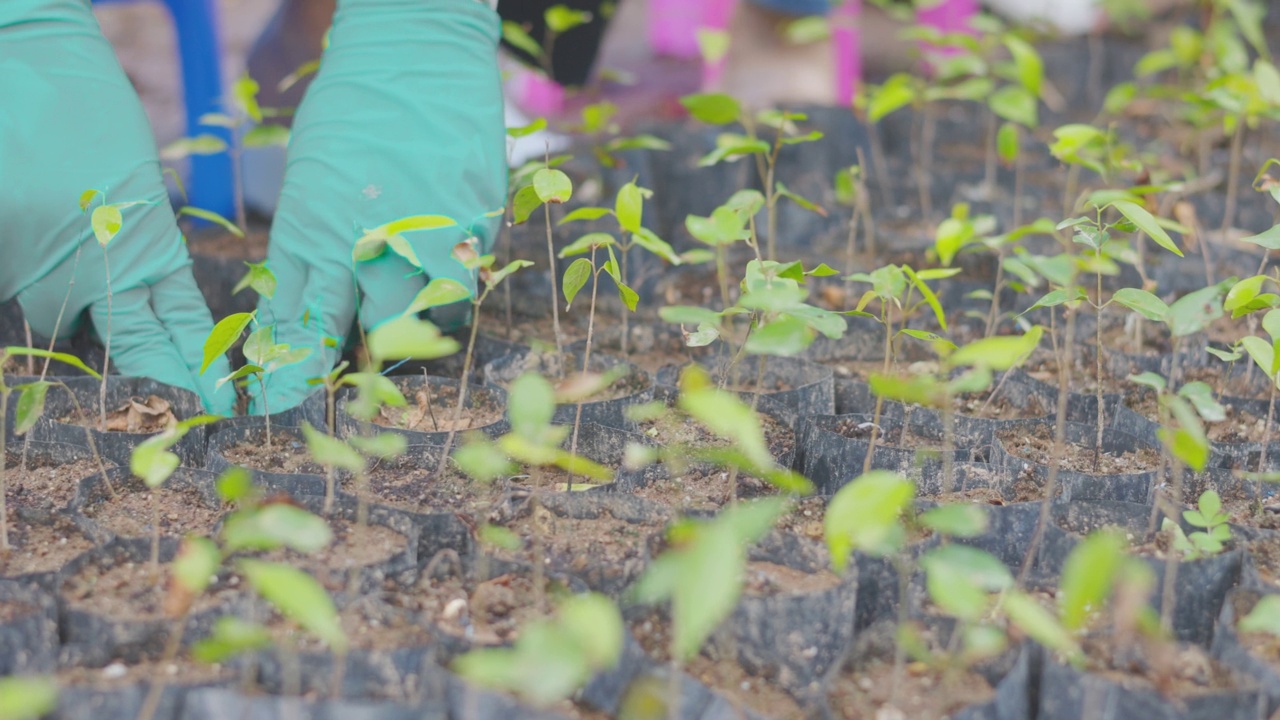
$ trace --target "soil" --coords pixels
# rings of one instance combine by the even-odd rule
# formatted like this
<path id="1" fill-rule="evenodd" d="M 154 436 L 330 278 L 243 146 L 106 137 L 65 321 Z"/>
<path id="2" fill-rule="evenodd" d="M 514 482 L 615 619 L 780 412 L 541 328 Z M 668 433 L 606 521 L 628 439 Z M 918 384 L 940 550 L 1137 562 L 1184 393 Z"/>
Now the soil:
<path id="1" fill-rule="evenodd" d="M 737 706 L 747 708 L 769 718 L 804 718 L 802 710 L 788 693 L 767 679 L 750 674 L 733 658 L 709 656 L 716 650 L 708 645 L 704 651 L 683 665 L 682 670 L 723 695 Z M 658 663 L 670 665 L 670 623 L 658 612 L 650 611 L 631 621 L 630 630 L 647 655 Z"/>
<path id="2" fill-rule="evenodd" d="M 388 602 L 415 613 L 438 630 L 458 638 L 466 638 L 477 645 L 492 646 L 514 641 L 522 627 L 529 621 L 546 615 L 537 605 L 532 578 L 523 574 L 505 574 L 483 581 L 468 577 L 465 581 L 455 575 L 442 579 L 422 578 L 415 587 L 388 597 Z M 565 591 L 557 582 L 549 580 L 546 585 L 547 607 L 555 607 L 555 598 Z"/>
<path id="3" fill-rule="evenodd" d="M 1047 402 L 1037 395 L 1030 395 L 1024 406 L 1019 406 L 1002 393 L 993 397 L 993 393 L 1000 386 L 996 385 L 986 393 L 956 397 L 953 402 L 954 411 L 959 415 L 1000 420 L 1047 417 L 1053 413 L 1053 409 Z"/>
<path id="4" fill-rule="evenodd" d="M 1280 585 L 1280 537 L 1267 537 L 1248 543 L 1247 549 L 1262 579 L 1273 585 Z"/>
<path id="5" fill-rule="evenodd" d="M 711 432 L 703 425 L 676 408 L 671 407 L 660 418 L 639 423 L 638 430 L 659 445 L 697 448 L 730 446 L 730 442 Z M 760 421 L 770 453 L 775 458 L 781 458 L 795 448 L 796 437 L 793 430 L 770 415 L 758 412 L 757 416 Z"/>
<path id="6" fill-rule="evenodd" d="M 403 457 L 379 460 L 373 463 L 366 475 L 368 497 L 378 503 L 415 512 L 441 511 L 474 514 L 476 506 L 486 506 L 503 483 L 480 484 L 458 472 L 452 462 L 447 465 L 445 478 L 436 475 L 436 463 L 423 463 L 413 458 Z M 349 487 L 350 492 L 356 492 L 356 488 Z"/>
<path id="7" fill-rule="evenodd" d="M 876 444 L 882 446 L 927 450 L 941 452 L 941 441 L 921 436 L 902 426 L 882 428 L 876 435 Z M 838 420 L 833 429 L 837 434 L 849 439 L 869 441 L 877 427 L 868 421 L 864 422 L 849 418 Z"/>
<path id="8" fill-rule="evenodd" d="M 1224 380 L 1224 374 L 1230 366 L 1212 357 L 1209 365 L 1198 367 L 1184 367 L 1181 372 L 1182 382 L 1201 381 L 1209 385 L 1217 395 L 1241 398 L 1267 400 L 1271 396 L 1268 389 L 1259 390 L 1259 385 L 1265 386 L 1265 377 L 1256 365 L 1250 364 L 1247 371 L 1242 372 L 1237 368 L 1230 372 Z M 1252 362 L 1247 355 L 1235 362 L 1243 364 Z M 1251 380 L 1263 380 L 1260 384 Z"/>
<path id="9" fill-rule="evenodd" d="M 505 411 L 500 404 L 493 402 L 493 395 L 480 389 L 469 388 L 468 394 L 469 406 L 464 407 L 455 423 L 458 388 L 453 385 L 419 387 L 407 408 L 382 407 L 379 415 L 374 418 L 374 423 L 381 426 L 425 432 L 435 432 L 464 431 L 489 425 L 501 420 Z"/>
<path id="10" fill-rule="evenodd" d="M 523 542 L 516 556 L 526 562 L 541 562 L 562 571 L 578 573 L 592 567 L 611 569 L 623 574 L 629 568 L 638 569 L 647 563 L 649 539 L 659 534 L 665 525 L 666 519 L 658 516 L 650 523 L 636 523 L 616 518 L 606 511 L 596 518 L 575 519 L 558 515 L 539 504 L 531 513 L 529 503 L 524 503 L 519 518 L 506 524 Z M 541 544 L 541 559 L 534 554 L 537 543 Z M 508 555 L 507 551 L 499 551 L 499 555 Z"/>
<path id="11" fill-rule="evenodd" d="M 26 522 L 18 519 L 22 516 L 11 507 L 9 511 L 9 540 L 11 548 L 9 554 L 0 554 L 0 577 L 15 577 L 28 574 L 51 572 L 61 569 L 66 563 L 92 548 L 94 544 L 65 516 L 44 517 L 39 521 Z"/>
<path id="12" fill-rule="evenodd" d="M 1071 391 L 1078 394 L 1095 395 L 1097 388 L 1097 369 L 1092 357 L 1081 357 L 1078 348 L 1073 353 L 1074 368 L 1070 374 Z M 1027 375 L 1054 388 L 1055 393 L 1059 383 L 1058 362 L 1052 355 L 1038 357 L 1033 355 L 1032 359 L 1023 367 Z M 1102 371 L 1102 388 L 1104 395 L 1122 395 L 1134 391 L 1135 385 L 1125 377 L 1114 377 L 1108 371 L 1107 364 L 1104 360 Z"/>
<path id="13" fill-rule="evenodd" d="M 267 472 L 291 474 L 325 474 L 326 468 L 313 459 L 304 440 L 288 430 L 272 428 L 272 445 L 268 448 L 265 441 L 265 432 L 261 431 L 251 434 L 249 438 L 241 443 L 222 449 L 222 456 L 232 464 Z"/>
<path id="14" fill-rule="evenodd" d="M 191 533 L 209 537 L 222 515 L 221 509 L 209 507 L 199 491 L 193 488 L 177 489 L 163 486 L 156 491 L 147 491 L 137 479 L 122 486 L 117 484 L 115 497 L 102 496 L 84 506 L 81 511 L 100 526 L 119 536 L 126 537 L 151 537 L 153 533 L 152 521 L 157 511 L 153 504 L 153 495 L 158 509 L 160 535 L 179 536 Z"/>
<path id="15" fill-rule="evenodd" d="M 287 562 L 302 570 L 312 574 L 324 586 L 332 590 L 343 589 L 346 572 L 375 565 L 389 560 L 408 549 L 408 537 L 383 526 L 374 524 L 358 525 L 355 521 L 336 515 L 327 519 L 333 534 L 333 541 L 325 548 L 312 554 L 302 554 L 288 549 L 278 549 L 266 554 L 263 559 L 278 562 Z"/>
<path id="16" fill-rule="evenodd" d="M 1162 457 L 1157 450 L 1145 447 L 1118 455 L 1105 452 L 1097 453 L 1092 449 L 1067 442 L 1064 446 L 1064 453 L 1061 467 L 1069 471 L 1098 475 L 1130 474 L 1159 469 Z M 1046 467 L 1052 462 L 1054 454 L 1053 428 L 1047 425 L 1037 425 L 1028 432 L 1024 430 L 1003 432 L 997 436 L 1009 453 Z"/>
<path id="17" fill-rule="evenodd" d="M 66 580 L 60 590 L 61 598 L 71 607 L 118 621 L 163 619 L 171 616 L 166 611 L 166 600 L 169 596 L 170 566 L 162 562 L 155 568 L 148 562 L 119 562 L 109 567 L 101 563 L 89 563 L 76 574 Z M 238 595 L 239 579 L 233 576 L 213 584 L 193 602 L 189 612 L 196 613 L 224 605 Z"/>
<path id="18" fill-rule="evenodd" d="M 339 610 L 339 620 L 352 648 L 359 650 L 388 650 L 400 648 L 428 646 L 433 642 L 430 626 L 386 601 L 382 596 L 375 594 L 363 596 Z M 268 629 L 278 642 L 286 642 L 300 652 L 320 652 L 327 649 L 327 645 L 308 631 L 272 612 L 272 619 L 268 624 Z"/>
<path id="19" fill-rule="evenodd" d="M 75 495 L 80 480 L 100 472 L 100 466 L 93 460 L 79 461 L 67 464 L 57 464 L 29 458 L 27 471 L 20 470 L 21 456 L 19 452 L 8 455 L 4 476 L 7 500 L 10 505 L 22 508 L 24 512 L 36 512 L 51 513 L 66 507 Z M 113 467 L 113 463 L 105 463 L 108 468 Z"/>
<path id="20" fill-rule="evenodd" d="M 37 612 L 38 608 L 25 602 L 15 601 L 2 601 L 0 604 L 0 622 L 7 623 L 33 614 Z"/>
<path id="21" fill-rule="evenodd" d="M 632 494 L 664 505 L 682 512 L 697 510 L 714 510 L 730 502 L 729 471 L 716 468 L 695 467 L 633 490 Z M 767 481 L 739 472 L 736 483 L 736 495 L 738 499 L 748 499 L 777 494 L 777 489 Z"/>
<path id="22" fill-rule="evenodd" d="M 270 232 L 265 228 L 256 228 L 251 224 L 243 239 L 222 231 L 221 228 L 212 227 L 188 234 L 188 244 L 191 254 L 235 260 L 246 260 L 258 262 L 265 258 Z"/>
<path id="23" fill-rule="evenodd" d="M 916 720 L 944 720 L 963 707 L 988 701 L 994 696 L 994 690 L 982 676 L 974 672 L 959 670 L 949 675 L 919 662 L 911 662 L 906 665 L 896 699 L 892 694 L 894 669 L 893 662 L 876 660 L 852 671 L 843 672 L 834 680 L 830 703 L 839 718 L 885 720 L 896 718 Z"/>
<path id="24" fill-rule="evenodd" d="M 76 667 L 61 670 L 56 677 L 60 687 L 78 686 L 106 690 L 117 689 L 139 684 L 152 682 L 161 677 L 168 683 L 189 686 L 218 683 L 235 677 L 233 671 L 222 665 L 197 662 L 188 658 L 179 658 L 169 662 L 158 660 L 129 665 L 117 661 L 100 668 Z"/>
<path id="25" fill-rule="evenodd" d="M 825 543 L 825 532 L 824 521 L 827 502 L 826 498 L 820 497 L 806 497 L 794 502 L 789 512 L 783 515 L 775 526 L 778 530 Z"/>
<path id="26" fill-rule="evenodd" d="M 153 395 L 146 398 L 133 398 L 126 403 L 107 412 L 105 429 L 109 432 L 123 432 L 145 434 L 156 433 L 174 427 L 179 420 L 172 411 L 170 403 L 161 397 Z M 96 429 L 102 428 L 100 414 L 94 409 L 86 407 L 60 418 L 58 422 Z"/>
<path id="27" fill-rule="evenodd" d="M 1238 410 L 1230 405 L 1225 405 L 1226 419 L 1220 422 L 1206 424 L 1206 431 L 1211 442 L 1236 443 L 1263 442 L 1267 435 L 1267 418 L 1256 416 L 1246 411 Z M 1280 436 L 1276 426 L 1276 419 L 1272 418 L 1270 432 L 1272 441 Z"/>
<path id="28" fill-rule="evenodd" d="M 841 578 L 833 573 L 826 570 L 810 573 L 770 562 L 755 561 L 747 563 L 744 592 L 750 595 L 800 594 L 823 592 L 841 584 Z"/>
<path id="29" fill-rule="evenodd" d="M 577 381 L 581 376 L 581 358 L 568 355 L 564 358 L 556 358 L 554 350 L 549 353 L 530 353 L 520 362 L 506 368 L 502 377 L 489 376 L 489 381 L 505 388 L 517 377 L 527 371 L 536 371 L 548 378 L 558 389 Z M 644 372 L 633 371 L 615 381 L 609 386 L 582 400 L 583 404 L 603 402 L 632 396 L 649 388 L 651 381 Z M 593 364 L 593 372 L 600 372 L 599 367 Z"/>
<path id="30" fill-rule="evenodd" d="M 1160 643 L 1145 648 L 1142 642 L 1127 645 L 1122 653 L 1107 640 L 1096 637 L 1087 639 L 1083 644 L 1088 660 L 1089 669 L 1127 687 L 1156 689 L 1167 697 L 1190 697 L 1198 695 L 1235 690 L 1239 687 L 1233 672 L 1213 659 L 1205 649 L 1192 645 Z"/>

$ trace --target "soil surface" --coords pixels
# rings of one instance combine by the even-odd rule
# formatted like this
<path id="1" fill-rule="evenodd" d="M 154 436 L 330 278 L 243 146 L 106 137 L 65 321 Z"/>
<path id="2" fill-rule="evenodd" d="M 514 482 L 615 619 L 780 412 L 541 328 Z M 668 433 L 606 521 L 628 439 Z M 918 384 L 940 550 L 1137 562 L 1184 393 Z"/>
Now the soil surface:
<path id="1" fill-rule="evenodd" d="M 500 404 L 493 402 L 493 395 L 480 388 L 468 388 L 468 405 L 463 407 L 456 421 L 458 388 L 454 386 L 421 386 L 413 395 L 407 407 L 401 408 L 383 407 L 378 416 L 374 418 L 374 423 L 382 426 L 424 432 L 460 432 L 493 424 L 501 420 L 505 410 Z"/>
<path id="2" fill-rule="evenodd" d="M 1065 469 L 1086 474 L 1103 475 L 1130 474 L 1159 469 L 1161 462 L 1160 451 L 1145 447 L 1115 455 L 1107 452 L 1095 453 L 1094 449 L 1066 442 L 1061 466 Z M 1007 431 L 998 435 L 1006 450 L 1012 454 L 1040 465 L 1049 466 L 1054 456 L 1053 428 L 1048 425 L 1038 425 L 1029 430 Z"/>
<path id="3" fill-rule="evenodd" d="M 190 534 L 209 537 L 222 515 L 222 509 L 208 505 L 198 490 L 191 488 L 178 489 L 164 486 L 154 491 L 147 491 L 140 481 L 134 480 L 122 486 L 117 485 L 115 497 L 109 497 L 104 493 L 82 507 L 83 514 L 114 534 L 123 537 L 151 537 L 153 533 L 153 519 L 158 517 L 160 534 L 166 536 L 180 536 Z"/>
<path id="4" fill-rule="evenodd" d="M 130 665 L 117 661 L 99 668 L 75 667 L 61 670 L 56 676 L 60 686 L 72 686 L 87 687 L 104 690 L 112 690 L 163 679 L 168 684 L 190 686 L 215 683 L 232 679 L 235 674 L 228 668 L 219 664 L 208 664 L 183 657 L 169 662 L 157 660 Z"/>
<path id="5" fill-rule="evenodd" d="M 0 554 L 0 577 L 10 578 L 28 574 L 51 572 L 61 569 L 66 563 L 93 547 L 94 543 L 82 533 L 78 527 L 64 516 L 46 517 L 28 522 L 20 520 L 20 513 L 11 507 L 9 513 L 9 534 L 10 552 Z"/>
<path id="6" fill-rule="evenodd" d="M 325 548 L 317 552 L 305 555 L 286 549 L 275 550 L 265 555 L 266 560 L 278 562 L 286 562 L 314 575 L 321 584 L 332 590 L 343 589 L 343 581 L 349 571 L 356 570 L 388 561 L 408 548 L 408 538 L 401 534 L 384 526 L 375 524 L 360 525 L 343 517 L 335 515 L 327 518 L 334 540 Z"/>
<path id="7" fill-rule="evenodd" d="M 119 562 L 107 568 L 103 562 L 88 563 L 76 574 L 67 579 L 61 587 L 60 595 L 71 607 L 118 621 L 159 619 L 169 617 L 165 603 L 169 596 L 170 568 L 165 562 L 153 567 L 149 562 Z M 238 579 L 232 576 L 224 583 L 216 583 L 195 599 L 189 611 L 196 613 L 219 607 L 224 607 L 237 596 Z"/>
<path id="8" fill-rule="evenodd" d="M 839 717 L 852 719 L 874 718 L 878 720 L 944 720 L 962 708 L 987 701 L 994 697 L 994 690 L 982 676 L 972 671 L 941 672 L 922 663 L 912 662 L 906 665 L 895 697 L 893 690 L 894 665 L 891 661 L 875 661 L 837 676 L 831 695 L 831 705 Z"/>
<path id="9" fill-rule="evenodd" d="M 703 425 L 676 408 L 672 407 L 660 417 L 639 424 L 639 431 L 658 445 L 695 448 L 712 447 L 727 447 L 732 443 L 710 431 Z M 795 432 L 789 427 L 772 416 L 758 411 L 757 416 L 761 424 L 770 453 L 775 458 L 781 458 L 794 449 L 796 441 Z"/>
<path id="10" fill-rule="evenodd" d="M 660 534 L 666 523 L 666 517 L 657 514 L 651 522 L 635 523 L 615 517 L 605 509 L 598 517 L 581 519 L 561 516 L 539 504 L 535 508 L 526 502 L 515 520 L 505 525 L 520 538 L 522 546 L 514 555 L 525 563 L 541 562 L 564 572 L 580 573 L 590 568 L 627 576 L 638 575 L 648 561 L 650 539 Z M 498 551 L 499 556 L 511 556 L 507 551 Z"/>
<path id="11" fill-rule="evenodd" d="M 29 457 L 26 471 L 20 470 L 21 458 L 20 452 L 8 456 L 4 474 L 7 502 L 27 513 L 52 513 L 65 507 L 72 499 L 77 491 L 80 480 L 100 472 L 100 465 L 92 459 L 65 464 L 49 463 Z M 115 467 L 113 463 L 106 463 L 107 468 Z"/>
<path id="12" fill-rule="evenodd" d="M 826 570 L 810 573 L 770 562 L 754 561 L 747 564 L 745 576 L 745 592 L 752 595 L 796 594 L 819 593 L 840 585 L 842 581 L 840 577 Z"/>
<path id="13" fill-rule="evenodd" d="M 414 587 L 390 597 L 389 602 L 414 613 L 441 632 L 460 638 L 466 638 L 479 646 L 496 645 L 514 641 L 522 627 L 529 621 L 546 615 L 546 611 L 539 609 L 532 578 L 524 574 L 505 574 L 479 581 L 469 577 L 464 580 L 455 575 L 440 579 L 422 578 Z M 548 580 L 543 592 L 549 609 L 564 590 L 555 580 Z"/>
<path id="14" fill-rule="evenodd" d="M 273 428 L 270 447 L 267 446 L 265 431 L 255 432 L 244 442 L 222 449 L 222 456 L 233 464 L 266 472 L 295 474 L 325 474 L 326 468 L 313 459 L 303 439 L 289 430 Z"/>

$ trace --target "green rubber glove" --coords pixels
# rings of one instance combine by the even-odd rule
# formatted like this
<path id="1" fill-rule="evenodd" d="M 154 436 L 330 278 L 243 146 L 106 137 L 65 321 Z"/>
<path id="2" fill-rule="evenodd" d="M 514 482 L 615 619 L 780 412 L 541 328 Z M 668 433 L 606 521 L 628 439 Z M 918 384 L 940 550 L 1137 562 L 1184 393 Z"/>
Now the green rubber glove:
<path id="1" fill-rule="evenodd" d="M 501 27 L 496 12 L 480 0 L 340 0 L 318 74 L 297 111 L 288 152 L 284 184 L 268 247 L 268 264 L 279 280 L 275 298 L 260 301 L 259 321 L 275 324 L 275 342 L 312 349 L 305 361 L 279 369 L 267 378 L 268 408 L 273 413 L 296 405 L 314 389 L 306 380 L 322 376 L 333 367 L 357 319 L 368 329 L 401 314 L 430 278 L 449 277 L 474 288 L 474 275 L 451 257 L 453 246 L 473 235 L 486 253 L 496 234 L 506 196 L 507 166 L 502 94 L 496 56 Z M 362 232 L 413 215 L 444 215 L 457 221 L 458 227 L 404 233 L 425 270 L 425 275 L 394 253 L 355 265 L 351 253 Z M 448 331 L 466 322 L 467 312 L 456 306 L 431 318 Z M 260 398 L 254 398 L 254 412 L 262 412 Z"/>
<path id="2" fill-rule="evenodd" d="M 144 110 L 91 11 L 88 0 L 3 0 L 0 4 L 0 170 L 0 239 L 6 259 L 0 265 L 0 298 L 17 298 L 34 333 L 62 338 L 74 333 L 86 309 L 100 338 L 110 333 L 110 361 L 121 374 L 147 377 L 199 392 L 210 411 L 230 415 L 235 391 L 228 385 L 215 390 L 216 379 L 230 372 L 224 359 L 199 376 L 205 338 L 213 327 L 210 313 L 190 271 L 191 263 L 164 186 L 155 144 Z M 104 203 L 138 203 L 123 208 L 121 228 L 103 249 L 92 232 L 89 211 Z M 99 191 L 86 213 L 79 207 L 80 195 L 91 188 Z"/>

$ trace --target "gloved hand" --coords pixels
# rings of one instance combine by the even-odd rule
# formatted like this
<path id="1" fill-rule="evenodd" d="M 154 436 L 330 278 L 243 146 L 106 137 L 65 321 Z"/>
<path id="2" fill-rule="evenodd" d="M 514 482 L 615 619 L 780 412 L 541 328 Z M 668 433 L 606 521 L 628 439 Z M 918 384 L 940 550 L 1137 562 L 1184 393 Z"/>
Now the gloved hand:
<path id="1" fill-rule="evenodd" d="M 357 317 L 366 329 L 401 314 L 430 278 L 449 277 L 474 288 L 474 275 L 450 256 L 454 245 L 473 234 L 487 252 L 501 218 L 485 216 L 503 208 L 506 192 L 505 133 L 497 51 L 501 25 L 495 12 L 480 0 L 340 0 L 320 69 L 295 116 L 282 194 L 272 228 L 267 261 L 279 281 L 275 298 L 260 301 L 259 322 L 276 323 L 275 342 L 312 349 L 306 361 L 279 369 L 267 378 L 268 407 L 272 413 L 297 405 L 313 388 L 305 382 L 331 370 Z M 426 277 L 390 251 L 376 260 L 353 264 L 352 249 L 364 231 L 410 215 L 445 215 L 457 221 L 459 227 L 404 234 L 426 271 Z M 432 319 L 447 330 L 466 321 L 465 311 L 435 314 Z M 261 412 L 261 401 L 254 397 L 253 410 Z"/>
<path id="2" fill-rule="evenodd" d="M 164 186 L 155 144 L 144 110 L 90 9 L 89 0 L 4 0 L 0 5 L 0 197 L 0 238 L 5 258 L 0 265 L 0 298 L 18 298 L 33 332 L 50 338 L 57 326 L 59 338 L 73 334 L 86 308 L 99 335 L 106 336 L 108 325 L 108 265 L 110 272 L 110 361 L 122 374 L 148 377 L 199 392 L 210 412 L 231 415 L 235 392 L 229 385 L 215 391 L 216 380 L 230 372 L 224 359 L 200 376 L 204 341 L 212 328 L 211 316 L 190 270 L 191 263 Z M 79 208 L 80 195 L 91 188 L 100 191 L 89 210 L 103 203 L 139 203 L 122 209 L 122 228 L 103 250 L 92 232 L 89 214 Z"/>

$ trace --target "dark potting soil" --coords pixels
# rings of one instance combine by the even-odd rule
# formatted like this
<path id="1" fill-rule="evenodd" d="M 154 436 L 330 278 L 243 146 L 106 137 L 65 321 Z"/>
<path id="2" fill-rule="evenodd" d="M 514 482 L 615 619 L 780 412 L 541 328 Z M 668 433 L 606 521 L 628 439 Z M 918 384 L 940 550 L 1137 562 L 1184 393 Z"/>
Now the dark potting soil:
<path id="1" fill-rule="evenodd" d="M 1121 649 L 1112 643 L 1110 638 L 1088 638 L 1083 644 L 1087 660 L 1087 668 L 1129 688 L 1143 688 L 1156 690 L 1166 697 L 1183 698 L 1204 694 L 1237 690 L 1239 686 L 1232 671 L 1214 660 L 1204 648 L 1189 644 L 1129 642 Z"/>
<path id="2" fill-rule="evenodd" d="M 826 510 L 826 499 L 822 497 L 807 497 L 795 501 L 788 512 L 783 515 L 775 525 L 778 530 L 787 532 L 813 540 L 824 541 L 825 535 L 824 521 Z"/>
<path id="3" fill-rule="evenodd" d="M 338 610 L 339 621 L 352 649 L 369 651 L 428 646 L 433 642 L 430 627 L 426 622 L 384 602 L 383 598 L 375 595 L 366 595 Z M 280 647 L 291 647 L 300 652 L 325 652 L 329 647 L 316 636 L 272 611 L 272 617 L 266 626 Z"/>
<path id="4" fill-rule="evenodd" d="M 373 423 L 381 426 L 425 432 L 460 432 L 494 423 L 503 417 L 505 408 L 493 403 L 491 396 L 485 393 L 468 392 L 470 406 L 462 408 L 455 423 L 459 387 L 447 385 L 436 386 L 424 385 L 417 390 L 406 408 L 383 407 Z"/>
<path id="5" fill-rule="evenodd" d="M 877 429 L 875 425 L 869 422 L 861 422 L 852 418 L 845 418 L 837 422 L 833 428 L 836 433 L 846 438 L 870 441 L 874 431 L 877 445 L 940 451 L 941 441 L 920 436 L 912 432 L 904 426 L 900 425 Z"/>
<path id="6" fill-rule="evenodd" d="M 829 702 L 838 717 L 860 720 L 864 718 L 911 720 L 944 720 L 961 708 L 990 700 L 996 693 L 985 678 L 976 672 L 959 670 L 950 673 L 932 668 L 921 662 L 909 662 L 904 669 L 896 698 L 892 696 L 894 669 L 893 661 L 876 660 L 841 674 L 834 680 Z"/>
<path id="7" fill-rule="evenodd" d="M 1063 447 L 1062 468 L 1070 471 L 1098 475 L 1129 474 L 1158 469 L 1161 463 L 1160 453 L 1152 448 L 1143 448 L 1117 456 L 1106 452 L 1096 453 L 1093 449 L 1066 442 Z M 1038 425 L 1028 430 L 1005 431 L 998 435 L 1006 450 L 1012 454 L 1040 465 L 1049 466 L 1054 456 L 1053 428 L 1047 425 Z"/>
<path id="8" fill-rule="evenodd" d="M 387 597 L 388 601 L 419 615 L 424 621 L 457 638 L 466 638 L 475 644 L 489 646 L 512 642 L 528 621 L 545 616 L 546 612 L 538 607 L 532 576 L 510 573 L 479 582 L 461 579 L 455 575 L 443 579 L 422 577 L 414 587 Z M 546 586 L 547 608 L 554 607 L 563 589 L 553 581 L 548 581 Z"/>
<path id="9" fill-rule="evenodd" d="M 57 516 L 29 522 L 21 521 L 21 515 L 16 508 L 9 507 L 9 540 L 11 548 L 8 553 L 0 553 L 0 577 L 14 577 L 29 574 L 55 571 L 61 568 L 68 562 L 95 545 L 65 516 Z"/>
<path id="10" fill-rule="evenodd" d="M 372 500 L 394 507 L 420 513 L 435 511 L 453 512 L 469 516 L 483 516 L 507 491 L 508 482 L 498 480 L 491 483 L 479 483 L 458 472 L 452 462 L 447 465 L 444 478 L 436 474 L 436 463 L 430 462 L 425 466 L 409 456 L 375 461 L 367 474 L 367 494 Z M 348 483 L 347 489 L 351 492 L 358 491 Z"/>
<path id="11" fill-rule="evenodd" d="M 105 430 L 109 432 L 122 432 L 148 434 L 160 432 L 173 427 L 179 420 L 172 411 L 170 402 L 158 396 L 153 395 L 146 398 L 133 398 L 123 405 L 107 410 Z M 101 416 L 97 409 L 84 407 L 79 411 L 75 411 L 59 419 L 60 423 L 77 425 L 93 429 L 103 429 Z"/>
<path id="12" fill-rule="evenodd" d="M 41 512 L 52 513 L 65 507 L 76 493 L 79 480 L 100 472 L 100 466 L 94 460 L 86 460 L 65 464 L 59 464 L 28 458 L 26 471 L 19 469 L 21 458 L 20 451 L 9 455 L 4 473 L 7 501 L 11 507 L 18 506 L 25 512 Z M 114 464 L 107 462 L 106 467 L 111 468 Z"/>
<path id="13" fill-rule="evenodd" d="M 223 449 L 222 454 L 232 464 L 267 472 L 298 474 L 325 474 L 325 468 L 313 459 L 304 441 L 297 435 L 281 428 L 273 428 L 270 447 L 267 446 L 265 432 L 260 431 L 252 435 L 244 442 Z"/>
<path id="14" fill-rule="evenodd" d="M 592 566 L 603 566 L 617 569 L 643 562 L 647 554 L 646 550 L 647 540 L 661 532 L 665 522 L 657 517 L 653 523 L 636 523 L 616 518 L 605 509 L 596 518 L 579 518 L 563 517 L 539 505 L 530 512 L 526 510 L 519 518 L 505 525 L 521 539 L 521 548 L 513 553 L 498 551 L 503 555 L 513 554 L 525 562 L 543 561 L 560 570 L 574 573 L 581 572 Z M 535 556 L 535 535 L 541 546 L 541 558 Z"/>
<path id="15" fill-rule="evenodd" d="M 769 718 L 800 718 L 804 714 L 791 695 L 775 684 L 761 677 L 750 674 L 732 657 L 711 657 L 708 653 L 715 652 L 709 648 L 683 664 L 682 670 L 709 687 L 723 695 L 736 706 L 749 709 Z M 662 664 L 669 664 L 671 643 L 669 622 L 658 612 L 650 610 L 630 622 L 630 629 L 637 642 L 651 659 Z"/>
<path id="16" fill-rule="evenodd" d="M 1096 366 L 1092 357 L 1081 357 L 1077 349 L 1073 354 L 1073 369 L 1070 374 L 1071 391 L 1078 394 L 1095 395 L 1098 386 Z M 1054 387 L 1055 391 L 1059 383 L 1058 362 L 1052 355 L 1041 357 L 1035 356 L 1023 367 L 1028 376 Z M 1109 374 L 1107 364 L 1104 359 L 1101 378 L 1103 394 L 1123 394 L 1135 390 L 1135 385 L 1125 377 L 1117 378 Z"/>
<path id="17" fill-rule="evenodd" d="M 83 514 L 114 534 L 124 537 L 151 537 L 153 533 L 153 519 L 158 516 L 160 535 L 180 536 L 191 533 L 201 536 L 210 536 L 221 516 L 221 510 L 208 507 L 199 492 L 193 488 L 169 488 L 164 486 L 154 491 L 117 484 L 115 496 L 103 498 L 82 508 Z M 128 484 L 141 486 L 141 481 L 133 480 Z"/>
<path id="18" fill-rule="evenodd" d="M 1274 585 L 1280 584 L 1280 536 L 1269 535 L 1250 542 L 1247 546 L 1250 557 L 1262 580 Z M 1278 517 L 1274 514 L 1269 515 L 1273 518 Z M 1237 619 L 1243 615 L 1236 614 Z"/>
<path id="19" fill-rule="evenodd" d="M 751 561 L 746 566 L 744 592 L 750 595 L 762 595 L 816 593 L 838 586 L 842 581 L 840 577 L 825 569 L 811 573 L 766 561 Z"/>
<path id="20" fill-rule="evenodd" d="M 341 588 L 341 575 L 347 571 L 370 566 L 386 561 L 408 549 L 408 538 L 384 526 L 372 524 L 359 525 L 354 521 L 336 514 L 327 518 L 328 524 L 333 533 L 333 541 L 326 547 L 314 553 L 304 554 L 285 549 L 278 549 L 266 554 L 263 559 L 278 562 L 286 562 L 315 576 L 322 585 L 332 588 Z"/>
<path id="21" fill-rule="evenodd" d="M 730 501 L 729 471 L 716 468 L 700 468 L 662 478 L 631 491 L 636 496 L 659 503 L 680 511 L 717 509 Z M 777 494 L 776 487 L 764 480 L 739 471 L 736 481 L 736 494 L 738 499 L 748 499 Z"/>
<path id="22" fill-rule="evenodd" d="M 710 431 L 704 426 L 676 408 L 668 408 L 668 412 L 656 419 L 639 423 L 640 432 L 660 445 L 668 447 L 728 447 L 731 443 Z M 795 447 L 795 434 L 792 429 L 768 414 L 757 412 L 771 456 L 782 457 Z"/>
<path id="23" fill-rule="evenodd" d="M 265 228 L 255 229 L 251 227 L 243 238 L 224 232 L 217 228 L 212 228 L 187 234 L 189 247 L 192 254 L 238 260 L 248 260 L 259 261 L 265 258 L 269 235 L 269 231 Z"/>
<path id="24" fill-rule="evenodd" d="M 59 592 L 70 607 L 117 620 L 149 620 L 170 617 L 166 611 L 166 601 L 170 596 L 170 567 L 166 562 L 154 567 L 148 562 L 120 562 L 105 568 L 95 563 L 88 563 L 76 574 L 67 579 Z M 216 583 L 195 599 L 190 609 L 193 614 L 215 607 L 234 596 L 239 585 L 238 578 L 231 577 L 223 587 Z"/>
<path id="25" fill-rule="evenodd" d="M 111 690 L 146 683 L 151 683 L 161 679 L 172 684 L 180 683 L 187 686 L 214 683 L 229 680 L 234 676 L 234 671 L 222 665 L 198 662 L 186 657 L 181 657 L 171 661 L 154 660 L 131 665 L 117 661 L 102 667 L 72 667 L 63 669 L 57 674 L 56 679 L 60 687 L 78 686 L 104 690 Z"/>

